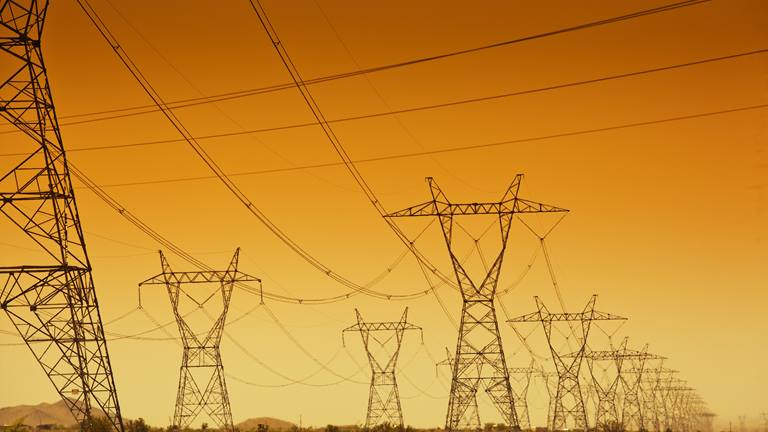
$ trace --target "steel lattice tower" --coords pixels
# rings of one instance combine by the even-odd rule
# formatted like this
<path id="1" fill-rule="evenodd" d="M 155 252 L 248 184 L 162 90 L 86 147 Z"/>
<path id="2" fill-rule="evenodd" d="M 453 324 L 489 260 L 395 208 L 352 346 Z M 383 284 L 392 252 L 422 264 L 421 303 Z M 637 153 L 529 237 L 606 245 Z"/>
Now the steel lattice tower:
<path id="1" fill-rule="evenodd" d="M 432 178 L 427 178 L 432 200 L 387 215 L 387 217 L 438 217 L 463 301 L 460 325 L 454 362 L 451 390 L 446 418 L 446 430 L 451 431 L 458 430 L 468 410 L 474 403 L 478 389 L 483 388 L 510 428 L 519 428 L 519 423 L 515 409 L 513 392 L 511 388 L 494 303 L 495 294 L 505 253 L 513 215 L 519 213 L 564 212 L 568 210 L 519 198 L 518 193 L 523 175 L 518 174 L 500 201 L 480 203 L 451 203 Z M 501 247 L 486 275 L 479 284 L 472 280 L 455 253 L 452 245 L 453 217 L 468 215 L 490 215 L 498 217 L 501 237 Z"/>
<path id="2" fill-rule="evenodd" d="M 626 318 L 594 310 L 597 295 L 593 295 L 582 312 L 576 313 L 550 313 L 538 297 L 534 297 L 536 302 L 538 311 L 508 320 L 509 323 L 530 322 L 538 322 L 542 324 L 558 375 L 558 382 L 553 409 L 550 430 L 565 430 L 568 426 L 568 420 L 572 421 L 574 429 L 587 430 L 588 426 L 587 414 L 579 379 L 582 361 L 586 352 L 588 336 L 592 321 L 626 320 Z M 553 344 L 552 335 L 552 327 L 554 322 L 579 322 L 581 326 L 581 335 L 573 335 L 578 339 L 579 347 L 576 352 L 569 355 L 560 354 Z"/>
<path id="3" fill-rule="evenodd" d="M 160 255 L 162 273 L 140 283 L 139 285 L 162 285 L 166 286 L 183 344 L 183 353 L 173 424 L 186 429 L 203 410 L 223 429 L 232 432 L 234 428 L 220 350 L 220 346 L 232 293 L 235 283 L 252 281 L 261 282 L 260 279 L 238 271 L 239 247 L 226 270 L 218 271 L 173 272 L 161 250 Z M 182 295 L 188 297 L 201 308 L 210 300 L 215 297 L 216 291 L 220 291 L 223 307 L 221 312 L 208 332 L 201 335 L 195 333 L 179 310 L 179 300 Z M 198 284 L 216 285 L 216 289 L 201 302 L 194 299 L 184 287 Z"/>
<path id="4" fill-rule="evenodd" d="M 458 425 L 458 429 L 462 430 L 477 431 L 482 429 L 477 402 L 476 393 L 475 396 L 466 410 Z M 453 376 L 453 371 L 452 369 L 455 364 L 455 360 L 446 346 L 446 358 L 435 365 L 437 366 L 444 365 L 449 367 Z"/>
<path id="5" fill-rule="evenodd" d="M 406 308 L 398 322 L 365 322 L 357 309 L 355 309 L 357 323 L 342 330 L 342 337 L 347 332 L 359 332 L 363 342 L 372 372 L 365 429 L 380 425 L 388 424 L 402 429 L 404 425 L 403 417 L 396 377 L 396 368 L 400 350 L 405 332 L 409 330 L 417 330 L 421 331 L 421 327 L 416 326 L 407 322 L 407 315 L 408 309 Z M 382 349 L 386 351 L 387 342 L 394 343 L 394 348 L 391 353 L 387 351 L 385 361 L 381 363 L 373 351 L 372 341 L 377 342 Z M 374 334 L 379 332 L 387 333 L 391 335 L 383 340 L 378 339 Z"/>
<path id="6" fill-rule="evenodd" d="M 663 374 L 672 373 L 676 371 L 662 367 L 664 361 L 660 361 L 657 367 L 647 367 L 643 369 L 631 369 L 627 371 L 630 373 L 638 373 L 638 384 L 642 408 L 643 424 L 650 430 L 656 432 L 660 432 L 662 428 L 661 421 L 663 414 L 663 409 L 661 395 L 659 389 L 662 383 Z"/>
<path id="7" fill-rule="evenodd" d="M 521 386 L 517 390 L 515 385 L 511 385 L 513 393 L 515 410 L 518 417 L 519 425 L 520 429 L 524 431 L 532 430 L 529 413 L 528 400 L 528 391 L 530 387 L 532 375 L 538 370 L 534 368 L 534 362 L 533 359 L 528 367 L 515 367 L 509 368 L 510 377 Z M 519 380 L 514 378 L 517 375 L 521 375 L 523 379 Z"/>
<path id="8" fill-rule="evenodd" d="M 547 424 L 551 426 L 554 412 L 554 406 L 555 398 L 557 390 L 557 383 L 559 375 L 555 372 L 546 372 L 542 370 L 538 370 L 538 374 L 544 382 L 547 393 L 548 398 L 547 411 Z"/>
<path id="9" fill-rule="evenodd" d="M 36 263 L 0 267 L 0 308 L 7 314 L 55 388 L 84 430 L 92 429 L 91 416 L 95 410 L 103 411 L 114 429 L 124 430 L 89 260 L 42 53 L 41 39 L 48 3 L 44 0 L 1 0 L 0 5 L 0 54 L 3 66 L 0 88 L 0 116 L 23 133 L 13 145 L 24 154 L 0 167 L 0 212 L 29 238 L 42 257 Z"/>
<path id="10" fill-rule="evenodd" d="M 635 367 L 629 370 L 624 369 L 620 369 L 619 374 L 622 384 L 624 394 L 622 410 L 622 423 L 627 430 L 634 430 L 633 427 L 638 428 L 635 430 L 646 430 L 648 425 L 645 421 L 647 417 L 644 411 L 644 406 L 641 382 L 644 369 L 647 361 L 652 360 L 666 360 L 665 357 L 649 353 L 647 344 L 640 351 L 628 349 L 625 342 L 619 354 L 623 360 L 629 360 Z"/>
<path id="11" fill-rule="evenodd" d="M 645 430 L 642 415 L 639 380 L 646 361 L 651 360 L 664 360 L 665 358 L 647 352 L 647 345 L 640 351 L 627 348 L 628 338 L 624 338 L 618 349 L 597 351 L 588 350 L 582 355 L 587 361 L 594 386 L 598 396 L 598 402 L 595 420 L 595 426 L 600 427 L 612 422 L 621 423 L 626 430 Z M 594 362 L 613 361 L 616 367 L 616 377 L 606 386 L 601 385 L 594 373 Z M 627 371 L 624 367 L 624 362 L 638 362 L 638 368 Z M 623 391 L 622 409 L 620 413 L 617 404 L 619 403 L 618 392 L 620 384 Z M 568 355 L 564 355 L 563 358 L 576 358 L 579 354 L 573 353 Z M 634 425 L 638 429 L 631 429 Z"/>

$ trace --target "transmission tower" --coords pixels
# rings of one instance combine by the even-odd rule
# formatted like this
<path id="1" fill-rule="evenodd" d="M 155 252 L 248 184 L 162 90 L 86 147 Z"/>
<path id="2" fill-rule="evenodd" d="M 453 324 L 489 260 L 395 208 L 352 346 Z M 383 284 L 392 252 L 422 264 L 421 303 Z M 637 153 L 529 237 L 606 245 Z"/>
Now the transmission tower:
<path id="1" fill-rule="evenodd" d="M 42 53 L 41 39 L 48 3 L 44 0 L 0 0 L 0 54 L 3 66 L 0 71 L 0 116 L 24 134 L 12 143 L 21 154 L 0 167 L 0 212 L 19 235 L 29 238 L 31 247 L 40 252 L 34 262 L 0 267 L 0 309 L 4 310 L 61 397 L 83 430 L 91 430 L 94 411 L 103 411 L 114 430 L 123 431 L 120 410 L 89 260 Z"/>
<path id="2" fill-rule="evenodd" d="M 573 421 L 573 429 L 588 430 L 587 413 L 579 379 L 582 361 L 586 352 L 588 335 L 593 321 L 627 320 L 626 318 L 594 310 L 597 295 L 593 295 L 582 312 L 574 313 L 550 313 L 538 297 L 534 297 L 538 311 L 508 320 L 509 323 L 538 322 L 542 324 L 558 375 L 558 382 L 553 409 L 551 430 L 565 430 L 568 426 L 569 420 Z M 581 326 L 581 334 L 575 336 L 579 345 L 578 349 L 568 357 L 558 352 L 553 344 L 552 329 L 554 322 L 579 322 Z"/>
<path id="3" fill-rule="evenodd" d="M 764 423 L 764 432 L 768 432 L 768 412 L 762 412 L 761 415 L 763 419 Z"/>
<path id="4" fill-rule="evenodd" d="M 516 413 L 494 305 L 494 300 L 513 215 L 517 213 L 533 213 L 566 212 L 563 209 L 519 198 L 518 193 L 523 175 L 518 174 L 499 202 L 452 204 L 432 178 L 426 178 L 432 197 L 430 201 L 389 214 L 386 217 L 438 217 L 463 300 L 462 310 L 452 377 L 451 390 L 446 418 L 446 430 L 451 431 L 459 430 L 467 411 L 474 403 L 478 389 L 482 386 L 508 426 L 513 429 L 520 428 Z M 501 247 L 494 261 L 479 285 L 472 280 L 454 251 L 452 241 L 453 217 L 468 215 L 490 215 L 498 217 L 501 237 Z"/>
<path id="5" fill-rule="evenodd" d="M 625 342 L 619 354 L 623 361 L 629 361 L 633 367 L 627 370 L 620 368 L 619 373 L 624 394 L 622 409 L 622 423 L 627 430 L 646 430 L 649 425 L 645 423 L 646 416 L 644 412 L 643 400 L 641 390 L 641 382 L 647 361 L 657 360 L 664 361 L 665 357 L 648 352 L 648 345 L 645 345 L 640 351 L 628 349 Z M 634 427 L 638 429 L 631 429 Z"/>
<path id="6" fill-rule="evenodd" d="M 642 413 L 639 381 L 642 375 L 642 371 L 647 360 L 664 360 L 665 358 L 647 352 L 647 345 L 640 351 L 627 348 L 628 338 L 625 338 L 617 349 L 596 351 L 588 350 L 583 355 L 587 361 L 594 386 L 598 396 L 598 402 L 595 422 L 597 427 L 613 422 L 620 423 L 627 430 L 645 430 Z M 616 376 L 607 386 L 601 385 L 594 373 L 594 363 L 600 361 L 612 361 L 616 367 Z M 635 373 L 628 377 L 629 371 L 624 369 L 624 365 L 627 361 L 636 363 L 637 368 Z M 619 400 L 618 396 L 619 384 L 623 391 L 623 402 L 620 417 L 617 404 Z M 576 358 L 579 353 L 572 353 L 561 357 L 566 358 Z"/>
<path id="7" fill-rule="evenodd" d="M 369 428 L 379 425 L 388 424 L 394 426 L 404 427 L 403 418 L 396 378 L 396 366 L 405 331 L 423 329 L 407 322 L 407 314 L 408 310 L 406 307 L 399 322 L 365 322 L 357 309 L 355 309 L 357 323 L 342 330 L 342 337 L 347 332 L 359 332 L 364 345 L 372 372 L 365 428 Z M 386 354 L 383 360 L 373 349 L 378 348 Z M 376 335 L 383 333 L 389 335 L 384 339 L 379 339 Z M 393 346 L 390 352 L 387 348 L 388 344 Z M 372 346 L 372 342 L 376 342 L 378 347 Z"/>
<path id="8" fill-rule="evenodd" d="M 635 373 L 639 374 L 638 379 L 639 390 L 641 397 L 643 407 L 642 411 L 643 419 L 643 424 L 647 426 L 653 426 L 648 429 L 657 432 L 662 432 L 662 418 L 665 414 L 664 409 L 664 405 L 660 389 L 663 383 L 664 376 L 668 374 L 677 373 L 677 371 L 662 367 L 663 360 L 658 367 L 639 369 L 629 369 L 628 373 Z"/>
<path id="9" fill-rule="evenodd" d="M 546 372 L 542 370 L 537 371 L 537 375 L 541 377 L 544 382 L 547 393 L 548 398 L 547 411 L 547 425 L 551 425 L 554 412 L 554 405 L 557 388 L 558 376 L 557 372 Z"/>
<path id="10" fill-rule="evenodd" d="M 539 370 L 534 368 L 535 360 L 532 360 L 528 367 L 515 367 L 509 368 L 509 373 L 511 378 L 517 385 L 511 385 L 514 401 L 515 410 L 518 417 L 519 425 L 520 429 L 524 431 L 532 430 L 529 413 L 528 400 L 528 389 L 529 391 L 532 375 Z"/>
<path id="11" fill-rule="evenodd" d="M 186 429 L 203 410 L 215 421 L 220 428 L 232 432 L 234 428 L 222 361 L 219 347 L 223 333 L 233 289 L 235 283 L 252 281 L 261 282 L 260 279 L 238 271 L 239 247 L 226 270 L 216 271 L 173 272 L 161 250 L 160 257 L 162 272 L 140 283 L 139 286 L 152 285 L 164 285 L 167 290 L 183 344 L 183 354 L 178 388 L 173 420 L 173 425 Z M 202 308 L 211 300 L 216 297 L 217 291 L 222 295 L 222 310 L 207 333 L 200 334 L 194 332 L 180 311 L 180 298 L 184 296 L 194 302 L 197 307 Z M 206 293 L 200 302 L 187 287 L 189 285 L 202 286 Z"/>
<path id="12" fill-rule="evenodd" d="M 482 425 L 480 421 L 479 412 L 477 402 L 476 394 L 468 407 L 465 411 L 464 415 L 460 421 L 457 429 L 463 430 L 478 431 L 482 429 Z M 435 365 L 438 366 L 448 366 L 453 375 L 452 369 L 455 364 L 454 359 L 449 350 L 446 346 L 446 358 Z"/>

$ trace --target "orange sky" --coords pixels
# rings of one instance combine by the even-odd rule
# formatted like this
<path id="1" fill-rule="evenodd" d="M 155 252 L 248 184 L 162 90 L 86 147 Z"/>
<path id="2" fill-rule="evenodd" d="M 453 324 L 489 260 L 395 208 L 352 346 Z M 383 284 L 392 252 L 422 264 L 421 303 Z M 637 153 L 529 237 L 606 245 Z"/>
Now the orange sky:
<path id="1" fill-rule="evenodd" d="M 766 293 L 768 156 L 765 108 L 692 119 L 423 156 L 359 163 L 359 169 L 389 211 L 428 200 L 425 176 L 435 177 L 450 199 L 465 202 L 498 200 L 516 173 L 526 173 L 521 196 L 572 210 L 548 239 L 559 283 L 569 308 L 581 308 L 591 293 L 599 294 L 598 309 L 630 317 L 617 334 L 666 356 L 718 415 L 718 428 L 744 414 L 756 428 L 766 407 Z M 211 176 L 187 145 L 179 142 L 88 151 L 82 149 L 179 138 L 159 113 L 79 124 L 70 115 L 151 104 L 74 2 L 61 1 L 50 7 L 44 41 L 47 66 L 69 160 L 153 228 L 214 267 L 225 267 L 235 247 L 242 247 L 241 270 L 263 278 L 267 290 L 303 298 L 332 296 L 346 291 L 298 258 L 257 222 L 215 179 L 203 179 L 133 185 L 127 183 Z M 313 86 L 312 91 L 327 118 L 334 119 L 537 88 L 763 49 L 768 41 L 765 1 L 717 1 L 577 32 Z M 744 107 L 768 103 L 768 54 L 758 54 L 691 67 L 490 101 L 333 124 L 343 145 L 354 160 L 546 136 Z M 326 0 L 280 2 L 268 0 L 263 4 L 302 76 L 310 78 L 404 61 L 567 27 L 652 7 L 646 2 L 544 2 L 523 6 L 510 2 L 361 2 Z M 290 80 L 247 2 L 170 2 L 93 0 L 94 7 L 159 92 L 170 101 L 286 83 Z M 404 249 L 341 166 L 233 176 L 254 203 L 312 254 L 346 277 L 364 284 L 389 266 Z M 348 352 L 341 349 L 341 330 L 354 322 L 355 306 L 370 320 L 396 320 L 408 305 L 410 321 L 424 328 L 425 346 L 414 333 L 406 338 L 402 351 L 400 384 L 405 423 L 422 426 L 443 424 L 450 381 L 446 369 L 436 379 L 434 364 L 456 340 L 456 332 L 432 296 L 401 303 L 360 297 L 326 306 L 268 305 L 297 340 L 336 373 L 366 382 L 365 356 L 359 340 L 348 338 Z M 368 385 L 348 382 L 325 386 L 258 387 L 285 384 L 286 380 L 263 368 L 226 336 L 222 349 L 235 422 L 262 414 L 315 425 L 363 422 Z M 78 202 L 105 322 L 116 318 L 136 306 L 136 283 L 160 271 L 156 245 L 82 187 Z M 109 347 L 124 416 L 166 426 L 173 412 L 181 349 L 169 340 L 114 340 Z M 228 174 L 337 162 L 338 157 L 316 126 L 199 141 Z M 196 137 L 310 122 L 311 115 L 296 91 L 292 90 L 176 110 Z M 264 310 L 257 310 L 228 327 L 230 337 L 264 363 L 294 380 L 305 377 L 320 367 L 291 342 Z M 25 346 L 0 347 L 0 407 L 57 398 Z M 559 309 L 544 261 L 539 252 L 531 270 L 510 294 L 500 299 L 514 316 L 534 310 L 533 295 Z M 536 238 L 515 222 L 500 287 L 514 283 L 538 248 Z M 402 294 L 429 288 L 412 257 L 408 257 L 375 288 Z M 5 222 L 0 251 L 5 266 L 37 256 Z M 165 290 L 147 288 L 143 296 L 147 312 L 162 323 L 173 319 Z M 448 257 L 436 224 L 417 245 L 447 273 Z M 132 334 L 155 326 L 139 311 L 106 327 L 109 333 Z M 512 331 L 501 325 L 510 366 L 527 366 L 530 357 Z M 546 401 L 543 384 L 535 382 L 530 394 L 533 424 L 544 424 Z M 233 320 L 256 306 L 258 299 L 238 289 L 229 316 Z M 438 293 L 455 319 L 460 311 L 459 294 L 444 286 Z M 12 153 L 20 134 L 2 133 L 0 153 Z M 428 220 L 403 220 L 400 226 L 413 237 Z M 328 385 L 340 379 L 322 370 L 307 382 Z M 460 221 L 475 236 L 491 221 Z M 484 420 L 498 417 L 487 403 L 480 403 Z M 179 257 L 169 256 L 175 269 L 192 270 Z M 490 236 L 482 243 L 489 256 L 498 241 Z M 544 356 L 540 330 L 530 336 Z M 595 346 L 606 346 L 605 334 L 594 332 Z M 14 344 L 19 339 L 0 333 L 0 343 Z M 551 220 L 533 217 L 530 222 L 544 228 Z M 0 320 L 0 330 L 12 330 L 9 320 Z M 146 337 L 168 337 L 160 330 Z"/>

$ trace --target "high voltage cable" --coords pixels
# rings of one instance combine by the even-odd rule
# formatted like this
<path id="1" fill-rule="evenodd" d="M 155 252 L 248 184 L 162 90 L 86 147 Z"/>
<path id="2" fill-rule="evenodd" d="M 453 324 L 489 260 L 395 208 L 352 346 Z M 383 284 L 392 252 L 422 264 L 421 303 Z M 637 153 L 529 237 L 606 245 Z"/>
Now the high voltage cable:
<path id="1" fill-rule="evenodd" d="M 328 123 L 340 123 L 421 111 L 437 109 L 502 99 L 586 85 L 667 71 L 761 54 L 768 52 L 768 48 L 715 57 L 671 65 L 663 66 L 583 80 L 485 96 L 461 99 L 442 103 L 416 106 L 395 110 L 391 110 L 368 114 L 343 117 L 328 120 Z M 315 126 L 315 122 L 305 122 L 286 125 L 214 134 L 195 136 L 197 140 L 215 139 L 234 136 L 247 135 Z M 123 144 L 115 144 L 69 149 L 67 152 L 98 151 L 112 149 L 128 148 L 184 142 L 184 139 L 165 139 Z M 0 156 L 15 156 L 24 155 L 24 153 L 12 153 L 8 154 L 0 154 Z M 108 119 L 108 117 L 89 121 L 99 121 Z M 16 130 L 1 133 L 16 133 Z M 63 126 L 70 125 L 74 123 L 64 123 Z"/>
<path id="2" fill-rule="evenodd" d="M 492 142 L 488 143 L 472 144 L 440 149 L 396 154 L 367 158 L 355 159 L 353 163 L 368 163 L 427 156 L 437 154 L 459 152 L 541 141 L 619 130 L 694 119 L 768 108 L 768 104 L 757 104 L 733 108 L 645 121 L 627 123 L 616 125 L 530 137 Z M 229 173 L 229 177 L 259 175 L 342 166 L 344 162 L 329 162 L 325 163 L 312 164 L 289 167 Z M 187 177 L 118 183 L 100 185 L 100 187 L 120 187 L 207 180 L 215 179 L 215 176 L 196 176 L 194 177 Z"/>
<path id="3" fill-rule="evenodd" d="M 407 294 L 388 294 L 372 290 L 364 286 L 351 281 L 331 269 L 305 250 L 278 227 L 259 209 L 252 202 L 238 186 L 234 183 L 196 140 L 171 110 L 150 83 L 97 14 L 87 0 L 77 0 L 79 5 L 131 74 L 150 98 L 158 107 L 166 118 L 190 146 L 196 154 L 224 185 L 246 208 L 253 215 L 271 232 L 287 246 L 311 265 L 331 279 L 353 290 L 375 297 L 389 300 L 396 299 L 403 300 L 417 298 L 429 294 L 429 290 L 415 292 Z M 410 239 L 402 238 L 405 245 L 420 259 L 424 259 L 416 251 Z M 430 264 L 430 270 L 436 274 L 440 274 L 439 270 Z"/>
<path id="4" fill-rule="evenodd" d="M 361 173 L 359 172 L 335 133 L 327 121 L 323 113 L 309 89 L 304 83 L 302 78 L 269 18 L 259 1 L 248 0 L 262 27 L 272 43 L 275 50 L 316 121 L 321 128 L 323 133 L 339 156 L 357 184 L 383 220 L 392 230 L 398 238 L 411 252 L 420 263 L 436 276 L 452 286 L 456 286 L 455 282 L 445 275 L 424 255 L 416 248 L 414 244 L 392 219 L 385 217 L 388 213 Z M 419 293 L 419 296 L 428 294 L 429 290 Z"/>
<path id="5" fill-rule="evenodd" d="M 529 41 L 618 22 L 707 2 L 712 0 L 702 0 L 700 1 L 686 1 L 662 6 L 646 10 L 585 23 L 556 30 L 503 41 L 463 50 L 436 55 L 418 58 L 406 61 L 318 77 L 304 81 L 305 84 L 310 85 L 384 71 L 467 54 Z M 294 83 L 285 83 L 276 85 L 223 93 L 202 97 L 184 99 L 168 102 L 168 108 L 172 109 L 217 102 L 290 89 L 294 87 Z M 63 123 L 62 126 L 98 121 L 156 112 L 160 110 L 156 105 L 143 105 L 131 107 L 62 116 L 60 118 L 76 118 L 141 110 L 140 112 L 75 122 Z"/>

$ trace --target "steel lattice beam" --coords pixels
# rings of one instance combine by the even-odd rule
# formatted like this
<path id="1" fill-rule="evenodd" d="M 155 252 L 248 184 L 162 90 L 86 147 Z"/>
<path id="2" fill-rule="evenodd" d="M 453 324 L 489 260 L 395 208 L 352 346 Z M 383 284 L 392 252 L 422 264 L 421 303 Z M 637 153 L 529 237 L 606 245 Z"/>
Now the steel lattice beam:
<path id="1" fill-rule="evenodd" d="M 92 415 L 102 410 L 114 430 L 123 431 L 123 425 L 89 260 L 42 53 L 41 39 L 48 3 L 44 0 L 1 0 L 0 5 L 0 55 L 4 66 L 0 80 L 0 117 L 24 133 L 13 144 L 24 153 L 13 161 L 8 171 L 0 174 L 0 212 L 6 221 L 26 235 L 44 258 L 35 265 L 11 265 L 0 267 L 0 307 L 10 319 L 83 430 L 92 430 Z"/>

